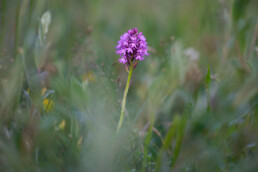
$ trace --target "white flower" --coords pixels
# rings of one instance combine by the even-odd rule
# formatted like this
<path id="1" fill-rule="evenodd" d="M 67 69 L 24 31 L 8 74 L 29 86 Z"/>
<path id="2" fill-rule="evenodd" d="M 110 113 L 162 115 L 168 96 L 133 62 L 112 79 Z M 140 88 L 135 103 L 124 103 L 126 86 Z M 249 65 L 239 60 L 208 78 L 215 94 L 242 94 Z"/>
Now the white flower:
<path id="1" fill-rule="evenodd" d="M 184 52 L 184 55 L 190 58 L 190 60 L 195 61 L 197 61 L 199 58 L 199 52 L 193 48 L 191 47 L 187 48 Z"/>

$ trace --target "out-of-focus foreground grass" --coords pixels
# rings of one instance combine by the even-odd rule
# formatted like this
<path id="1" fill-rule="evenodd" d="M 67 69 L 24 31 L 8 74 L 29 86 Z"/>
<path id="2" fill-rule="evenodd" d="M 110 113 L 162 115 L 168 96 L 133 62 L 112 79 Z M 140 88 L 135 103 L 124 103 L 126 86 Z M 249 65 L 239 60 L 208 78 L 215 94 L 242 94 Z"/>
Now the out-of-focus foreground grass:
<path id="1" fill-rule="evenodd" d="M 0 171 L 205 171 L 254 171 L 258 169 L 258 57 L 257 37 L 258 33 L 258 2 L 254 0 L 158 0 L 125 1 L 115 0 L 78 0 L 74 1 L 64 0 L 45 1 L 41 0 L 0 0 Z M 150 56 L 138 64 L 133 74 L 126 107 L 125 119 L 121 130 L 117 135 L 116 131 L 127 74 L 122 64 L 117 63 L 118 55 L 115 54 L 115 46 L 121 34 L 136 26 L 147 38 Z"/>

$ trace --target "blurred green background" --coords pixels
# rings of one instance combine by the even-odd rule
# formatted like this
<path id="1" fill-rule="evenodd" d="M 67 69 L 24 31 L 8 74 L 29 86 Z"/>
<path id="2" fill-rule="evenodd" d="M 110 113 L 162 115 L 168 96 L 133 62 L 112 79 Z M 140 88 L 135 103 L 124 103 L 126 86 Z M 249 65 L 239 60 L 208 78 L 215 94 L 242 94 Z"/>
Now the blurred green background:
<path id="1" fill-rule="evenodd" d="M 129 1 L 115 0 L 48 0 L 0 0 L 0 171 L 131 171 L 185 171 L 189 172 L 202 171 L 256 171 L 258 167 L 258 154 L 257 150 L 258 134 L 258 40 L 258 1 L 254 0 L 133 0 Z M 127 77 L 127 73 L 123 65 L 118 63 L 119 56 L 115 53 L 115 46 L 123 33 L 136 26 L 147 38 L 150 55 L 140 62 L 133 72 L 132 80 L 127 99 L 125 118 L 121 131 L 117 134 L 116 129 L 119 118 L 123 93 Z"/>

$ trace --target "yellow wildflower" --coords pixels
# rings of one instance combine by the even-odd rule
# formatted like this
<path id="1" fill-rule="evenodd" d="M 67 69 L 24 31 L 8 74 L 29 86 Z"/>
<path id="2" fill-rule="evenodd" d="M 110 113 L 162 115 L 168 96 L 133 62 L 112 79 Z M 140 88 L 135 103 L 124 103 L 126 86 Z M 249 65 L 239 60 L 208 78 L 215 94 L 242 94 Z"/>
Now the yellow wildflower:
<path id="1" fill-rule="evenodd" d="M 64 128 L 66 123 L 65 120 L 61 120 L 63 121 L 59 124 L 59 127 L 62 131 Z"/>
<path id="2" fill-rule="evenodd" d="M 47 112 L 51 111 L 54 107 L 54 102 L 52 100 L 45 98 L 43 101 L 43 106 L 45 111 Z"/>
<path id="3" fill-rule="evenodd" d="M 84 74 L 83 74 L 82 78 L 83 82 L 92 81 L 96 80 L 95 79 L 93 72 L 88 72 Z"/>

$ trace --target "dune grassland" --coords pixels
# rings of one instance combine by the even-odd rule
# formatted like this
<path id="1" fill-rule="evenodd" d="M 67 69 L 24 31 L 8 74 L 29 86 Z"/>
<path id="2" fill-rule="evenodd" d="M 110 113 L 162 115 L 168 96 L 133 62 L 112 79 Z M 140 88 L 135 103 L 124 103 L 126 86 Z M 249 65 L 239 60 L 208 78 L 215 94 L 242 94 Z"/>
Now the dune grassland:
<path id="1" fill-rule="evenodd" d="M 170 171 L 181 172 L 254 172 L 258 170 L 258 0 L 252 0 L 97 0 L 0 0 L 0 172 L 68 171 L 113 172 L 165 172 Z M 147 44 L 144 60 L 139 56 L 129 82 L 127 78 L 130 67 L 123 58 L 123 52 L 116 54 L 119 37 L 134 27 L 145 36 Z M 124 89 L 129 86 L 124 109 L 122 107 Z M 137 50 L 128 48 L 124 52 L 129 53 Z M 121 113 L 123 117 L 118 128 Z M 139 39 L 145 39 L 138 34 Z"/>

